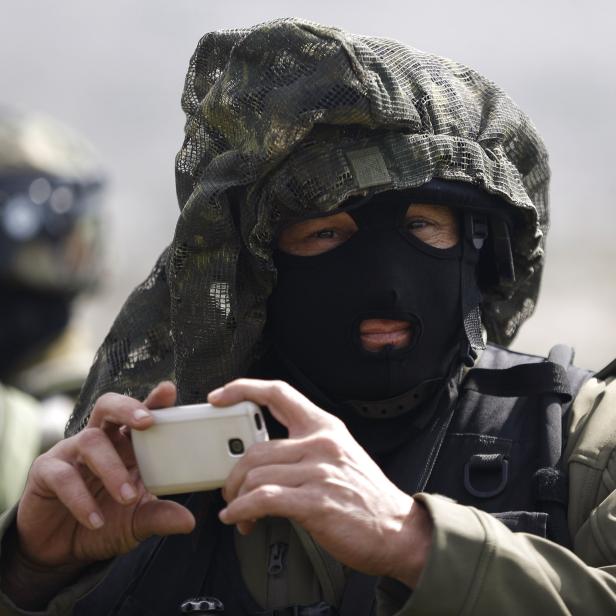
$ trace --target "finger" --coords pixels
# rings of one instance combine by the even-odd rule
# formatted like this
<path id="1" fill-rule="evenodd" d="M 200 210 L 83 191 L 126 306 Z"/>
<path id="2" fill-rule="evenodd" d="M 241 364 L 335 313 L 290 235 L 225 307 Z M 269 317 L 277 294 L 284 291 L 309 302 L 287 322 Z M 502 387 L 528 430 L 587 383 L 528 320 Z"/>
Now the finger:
<path id="1" fill-rule="evenodd" d="M 35 480 L 38 488 L 45 494 L 57 498 L 68 510 L 79 523 L 85 527 L 94 530 L 101 528 L 104 524 L 104 519 L 102 513 L 98 507 L 93 496 L 87 487 L 83 478 L 74 466 L 65 461 L 50 456 L 41 463 Z"/>
<path id="2" fill-rule="evenodd" d="M 254 528 L 256 524 L 256 520 L 252 520 L 247 522 L 238 522 L 236 526 L 240 534 L 247 535 L 251 533 Z"/>
<path id="3" fill-rule="evenodd" d="M 144 402 L 145 406 L 150 409 L 158 409 L 176 405 L 177 391 L 175 384 L 170 381 L 163 381 L 156 386 L 150 393 Z"/>
<path id="4" fill-rule="evenodd" d="M 228 502 L 247 493 L 257 489 L 264 485 L 276 485 L 288 487 L 299 487 L 309 482 L 320 481 L 327 479 L 326 475 L 322 470 L 321 465 L 309 464 L 281 464 L 275 465 L 263 466 L 251 469 L 246 473 L 242 482 L 235 494 L 227 494 L 231 497 Z"/>
<path id="5" fill-rule="evenodd" d="M 133 520 L 133 533 L 136 540 L 140 542 L 153 535 L 165 536 L 175 534 L 188 534 L 195 528 L 195 518 L 189 510 L 174 501 L 154 499 L 141 505 L 136 511 Z"/>
<path id="6" fill-rule="evenodd" d="M 297 436 L 308 432 L 327 421 L 333 417 L 315 405 L 298 391 L 283 381 L 271 381 L 252 379 L 238 379 L 210 393 L 208 397 L 209 402 L 218 406 L 229 405 L 248 400 L 269 408 L 275 418 L 288 428 L 290 435 Z"/>
<path id="7" fill-rule="evenodd" d="M 220 520 L 226 524 L 248 524 L 267 516 L 284 517 L 297 520 L 301 522 L 301 518 L 309 516 L 312 508 L 304 488 L 289 487 L 277 485 L 264 485 L 259 488 L 237 498 L 219 513 Z"/>
<path id="8" fill-rule="evenodd" d="M 223 495 L 227 501 L 236 497 L 240 487 L 244 482 L 247 474 L 253 469 L 264 466 L 283 464 L 290 465 L 301 461 L 306 453 L 301 441 L 294 439 L 279 439 L 261 443 L 255 443 L 248 448 L 244 456 L 240 458 L 232 469 L 225 482 L 223 489 Z"/>
<path id="9" fill-rule="evenodd" d="M 121 504 L 133 503 L 137 496 L 137 491 L 128 470 L 114 446 L 102 429 L 86 427 L 77 437 L 77 451 L 82 461 L 94 475 L 100 479 L 112 498 Z"/>
<path id="10" fill-rule="evenodd" d="M 153 417 L 146 409 L 143 403 L 133 398 L 119 394 L 109 392 L 98 398 L 92 411 L 88 424 L 89 427 L 101 427 L 107 430 L 111 429 L 116 430 L 124 424 L 132 429 L 142 430 L 151 426 L 153 422 Z"/>

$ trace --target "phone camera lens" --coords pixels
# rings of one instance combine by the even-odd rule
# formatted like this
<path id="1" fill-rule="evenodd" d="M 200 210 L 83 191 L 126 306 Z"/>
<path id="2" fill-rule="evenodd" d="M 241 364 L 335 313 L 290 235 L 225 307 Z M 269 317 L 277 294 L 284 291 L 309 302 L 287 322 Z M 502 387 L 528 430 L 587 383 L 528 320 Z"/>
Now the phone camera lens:
<path id="1" fill-rule="evenodd" d="M 229 452 L 233 455 L 240 455 L 244 453 L 244 446 L 243 441 L 239 438 L 233 438 L 228 441 Z"/>

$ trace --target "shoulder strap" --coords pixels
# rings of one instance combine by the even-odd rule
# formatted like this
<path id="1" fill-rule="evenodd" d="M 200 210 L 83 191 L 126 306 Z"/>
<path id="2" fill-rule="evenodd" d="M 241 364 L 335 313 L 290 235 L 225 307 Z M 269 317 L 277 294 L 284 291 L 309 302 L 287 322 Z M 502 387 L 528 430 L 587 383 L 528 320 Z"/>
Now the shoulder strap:
<path id="1" fill-rule="evenodd" d="M 537 396 L 547 394 L 552 395 L 565 402 L 572 400 L 566 368 L 551 360 L 545 362 L 521 364 L 506 369 L 497 369 L 475 368 L 469 371 L 463 385 L 464 389 L 499 397 Z"/>
<path id="2" fill-rule="evenodd" d="M 315 542 L 306 530 L 294 521 L 291 521 L 292 525 L 304 548 L 313 566 L 323 593 L 323 597 L 326 603 L 332 606 L 339 606 L 341 601 L 345 586 L 345 574 L 342 565 L 338 562 Z"/>
<path id="3" fill-rule="evenodd" d="M 605 380 L 611 376 L 616 376 L 616 358 L 606 366 L 597 372 L 597 373 L 593 376 L 599 380 Z"/>
<path id="4" fill-rule="evenodd" d="M 563 442 L 563 411 L 562 400 L 552 392 L 544 395 L 541 401 L 541 412 L 539 418 L 540 444 L 539 467 L 533 478 L 533 492 L 538 509 L 548 514 L 548 537 L 563 546 L 570 547 L 571 543 L 567 520 L 568 490 L 568 477 L 562 464 Z M 568 386 L 567 369 L 572 363 L 574 355 L 573 348 L 559 343 L 551 349 L 546 363 L 552 363 L 560 367 L 564 373 Z"/>

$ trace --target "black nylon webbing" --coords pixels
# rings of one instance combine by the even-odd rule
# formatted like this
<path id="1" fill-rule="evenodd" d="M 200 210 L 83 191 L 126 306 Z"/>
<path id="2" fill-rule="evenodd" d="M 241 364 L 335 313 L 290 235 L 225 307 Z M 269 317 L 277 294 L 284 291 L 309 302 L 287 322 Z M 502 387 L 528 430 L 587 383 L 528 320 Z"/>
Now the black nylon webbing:
<path id="1" fill-rule="evenodd" d="M 615 359 L 593 376 L 599 380 L 604 380 L 611 376 L 616 376 L 616 359 Z"/>
<path id="2" fill-rule="evenodd" d="M 538 363 L 517 365 L 507 369 L 486 369 L 478 368 L 470 370 L 462 385 L 463 389 L 500 397 L 511 397 L 534 396 L 552 394 L 559 397 L 561 402 L 569 402 L 572 398 L 570 387 L 566 371 L 564 367 L 549 361 Z"/>

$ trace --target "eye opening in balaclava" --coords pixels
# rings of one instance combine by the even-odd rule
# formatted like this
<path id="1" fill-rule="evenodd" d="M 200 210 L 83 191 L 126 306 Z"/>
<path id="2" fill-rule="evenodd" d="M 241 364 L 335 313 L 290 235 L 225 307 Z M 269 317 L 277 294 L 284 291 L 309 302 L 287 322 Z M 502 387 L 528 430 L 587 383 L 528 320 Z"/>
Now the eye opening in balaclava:
<path id="1" fill-rule="evenodd" d="M 451 199 L 444 202 L 442 189 L 433 199 L 425 189 L 421 191 L 393 191 L 347 202 L 338 211 L 347 211 L 359 225 L 356 234 L 337 248 L 315 256 L 302 257 L 274 251 L 279 280 L 269 302 L 268 328 L 278 354 L 334 401 L 390 399 L 427 382 L 447 378 L 455 364 L 472 363 L 474 349 L 483 347 L 479 308 L 481 300 L 475 269 L 490 225 L 481 211 L 455 208 L 463 222 L 458 244 L 446 249 L 430 246 L 401 229 L 400 220 L 410 203 L 425 202 L 453 205 Z M 402 348 L 382 348 L 379 352 L 367 351 L 360 342 L 359 324 L 368 319 L 406 320 L 411 331 L 411 342 Z M 416 293 L 421 288 L 431 288 L 430 294 Z"/>

